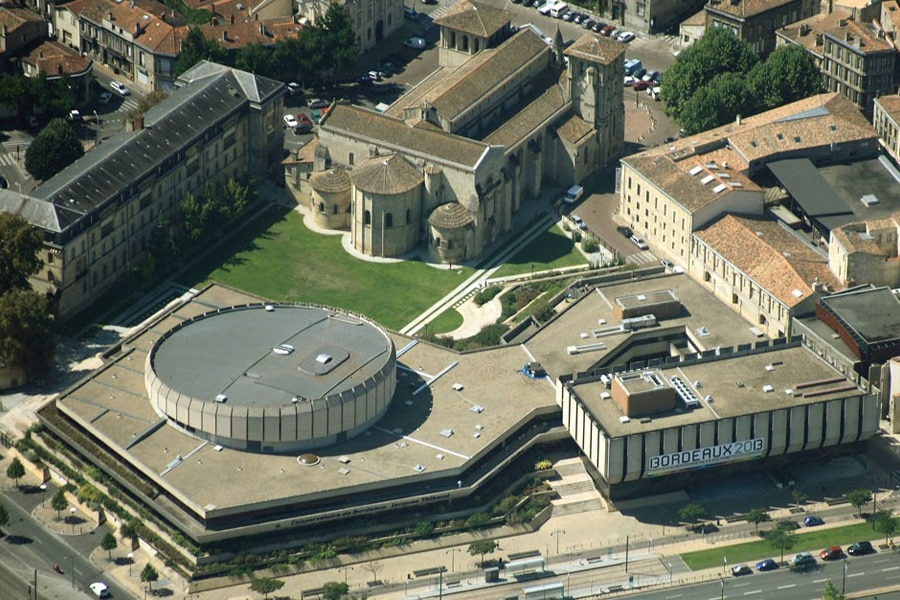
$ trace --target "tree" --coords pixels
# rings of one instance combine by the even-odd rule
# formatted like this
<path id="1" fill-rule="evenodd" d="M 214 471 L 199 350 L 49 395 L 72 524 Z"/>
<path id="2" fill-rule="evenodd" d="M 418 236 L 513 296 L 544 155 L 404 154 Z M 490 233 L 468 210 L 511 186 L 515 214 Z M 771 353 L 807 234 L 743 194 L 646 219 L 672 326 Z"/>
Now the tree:
<path id="1" fill-rule="evenodd" d="M 348 13 L 339 3 L 331 3 L 320 23 L 317 34 L 321 44 L 319 53 L 325 57 L 329 57 L 333 69 L 338 73 L 344 73 L 353 68 L 359 55 L 359 50 L 356 40 L 356 35 Z"/>
<path id="2" fill-rule="evenodd" d="M 792 549 L 795 545 L 797 540 L 794 536 L 794 531 L 790 526 L 780 524 L 765 537 L 772 547 L 780 551 L 780 562 L 783 563 L 784 559 L 784 551 Z"/>
<path id="3" fill-rule="evenodd" d="M 323 586 L 323 596 L 324 600 L 339 600 L 349 592 L 349 584 L 342 582 L 326 582 Z"/>
<path id="4" fill-rule="evenodd" d="M 852 490 L 844 494 L 845 499 L 855 508 L 858 510 L 858 516 L 862 516 L 861 511 L 863 506 L 871 502 L 872 498 L 871 492 L 865 488 L 861 488 Z"/>
<path id="5" fill-rule="evenodd" d="M 152 586 L 154 582 L 158 581 L 159 575 L 157 571 L 149 561 L 142 570 L 140 574 L 140 581 L 148 583 L 149 589 L 152 590 Z"/>
<path id="6" fill-rule="evenodd" d="M 123 538 L 128 538 L 133 541 L 139 537 L 139 530 L 140 522 L 136 519 L 132 518 L 122 525 L 120 529 L 120 533 Z"/>
<path id="7" fill-rule="evenodd" d="M 27 150 L 25 158 L 25 169 L 38 180 L 47 180 L 84 155 L 84 150 L 75 129 L 71 123 L 62 119 L 54 119 L 38 133 Z"/>
<path id="8" fill-rule="evenodd" d="M 690 135 L 716 127 L 735 120 L 738 115 L 745 115 L 755 112 L 755 100 L 743 73 L 726 72 L 715 76 L 712 80 L 695 92 L 684 104 L 679 123 L 686 133 Z"/>
<path id="9" fill-rule="evenodd" d="M 18 490 L 19 485 L 18 480 L 25 475 L 25 470 L 24 466 L 18 457 L 14 457 L 8 467 L 6 473 L 7 477 L 15 480 L 15 486 Z"/>
<path id="10" fill-rule="evenodd" d="M 876 531 L 885 535 L 885 543 L 887 544 L 892 543 L 894 535 L 898 528 L 898 521 L 891 509 L 878 511 L 875 515 L 873 524 Z"/>
<path id="11" fill-rule="evenodd" d="M 700 519 L 705 517 L 707 513 L 706 508 L 701 504 L 696 502 L 688 504 L 677 511 L 678 516 L 681 520 L 693 523 Z"/>
<path id="12" fill-rule="evenodd" d="M 136 112 L 140 114 L 143 114 L 147 112 L 154 106 L 167 98 L 166 92 L 162 90 L 152 90 L 145 98 L 141 99 Z"/>
<path id="13" fill-rule="evenodd" d="M 227 51 L 215 40 L 206 39 L 199 27 L 194 26 L 190 28 L 181 45 L 181 51 L 175 64 L 175 76 L 180 75 L 203 60 L 207 60 L 218 63 L 227 64 Z"/>
<path id="14" fill-rule="evenodd" d="M 799 506 L 802 506 L 806 501 L 808 497 L 803 491 L 798 488 L 792 490 L 791 494 L 795 503 Z"/>
<path id="15" fill-rule="evenodd" d="M 377 583 L 377 575 L 383 566 L 381 562 L 377 561 L 371 561 L 365 565 L 365 568 L 371 572 L 373 577 L 373 583 Z"/>
<path id="16" fill-rule="evenodd" d="M 0 295 L 13 289 L 30 289 L 28 278 L 37 273 L 43 267 L 43 262 L 40 257 L 43 243 L 41 233 L 22 216 L 9 212 L 0 212 Z"/>
<path id="17" fill-rule="evenodd" d="M 32 80 L 21 74 L 5 75 L 0 80 L 0 104 L 4 105 L 12 112 L 16 114 L 22 114 L 33 109 L 36 103 L 34 92 L 34 86 Z"/>
<path id="18" fill-rule="evenodd" d="M 269 77 L 276 77 L 272 64 L 273 47 L 264 45 L 260 43 L 251 43 L 240 49 L 235 57 L 235 67 L 242 70 L 259 75 Z"/>
<path id="19" fill-rule="evenodd" d="M 264 597 L 267 598 L 269 593 L 275 592 L 284 586 L 284 582 L 274 578 L 254 578 L 250 584 L 251 591 L 264 594 Z"/>
<path id="20" fill-rule="evenodd" d="M 753 508 L 747 513 L 746 518 L 747 521 L 755 525 L 755 532 L 757 536 L 759 533 L 759 524 L 763 522 L 767 522 L 771 521 L 771 517 L 765 508 Z"/>
<path id="21" fill-rule="evenodd" d="M 0 296 L 0 359 L 9 364 L 22 367 L 29 376 L 39 376 L 45 374 L 50 368 L 55 348 L 52 317 L 46 297 L 35 291 L 18 289 L 9 291 Z"/>
<path id="22" fill-rule="evenodd" d="M 494 552 L 499 545 L 493 540 L 481 540 L 472 543 L 468 548 L 469 555 L 475 556 L 477 555 L 480 557 L 479 564 L 483 566 L 484 562 L 484 556 Z"/>
<path id="23" fill-rule="evenodd" d="M 68 501 L 65 495 L 64 489 L 59 488 L 52 498 L 51 501 L 51 507 L 57 511 L 57 521 L 60 520 L 60 512 L 67 509 L 69 505 Z"/>
<path id="24" fill-rule="evenodd" d="M 9 522 L 9 514 L 7 509 L 4 504 L 0 501 L 0 527 L 6 526 Z"/>
<path id="25" fill-rule="evenodd" d="M 775 49 L 765 62 L 756 64 L 747 76 L 747 83 L 756 101 L 756 112 L 760 112 L 802 99 L 822 91 L 822 75 L 815 62 L 813 55 L 800 46 L 789 44 Z"/>
<path id="26" fill-rule="evenodd" d="M 823 593 L 823 600 L 845 600 L 845 595 L 840 592 L 831 580 L 826 580 L 825 587 Z"/>
<path id="27" fill-rule="evenodd" d="M 685 105 L 690 98 L 720 73 L 732 73 L 747 74 L 757 62 L 758 58 L 749 45 L 732 34 L 725 28 L 709 28 L 699 40 L 681 52 L 665 75 L 665 82 L 662 88 L 662 98 L 666 103 L 666 114 L 679 122 L 685 113 Z"/>
<path id="28" fill-rule="evenodd" d="M 101 548 L 108 551 L 108 560 L 111 561 L 111 551 L 118 546 L 116 538 L 114 534 L 110 532 L 106 532 L 101 540 L 100 545 Z"/>

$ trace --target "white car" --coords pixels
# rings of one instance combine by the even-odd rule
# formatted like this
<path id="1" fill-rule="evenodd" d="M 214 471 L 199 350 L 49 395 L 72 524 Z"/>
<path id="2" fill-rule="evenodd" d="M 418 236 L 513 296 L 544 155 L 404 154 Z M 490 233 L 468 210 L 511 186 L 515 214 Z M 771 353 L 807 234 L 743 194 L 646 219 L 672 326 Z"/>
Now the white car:
<path id="1" fill-rule="evenodd" d="M 109 596 L 108 586 L 102 582 L 95 582 L 90 584 L 89 588 L 94 595 L 98 598 L 108 598 Z"/>
<path id="2" fill-rule="evenodd" d="M 296 129 L 299 125 L 298 121 L 294 115 L 290 114 L 286 114 L 283 118 L 285 126 L 291 129 Z"/>
<path id="3" fill-rule="evenodd" d="M 626 87 L 630 87 L 634 84 L 635 80 L 636 79 L 632 76 L 629 75 L 624 77 L 624 86 Z"/>
<path id="4" fill-rule="evenodd" d="M 648 246 L 644 240 L 636 235 L 631 235 L 630 239 L 636 246 L 642 250 L 648 249 Z"/>
<path id="5" fill-rule="evenodd" d="M 569 217 L 572 221 L 579 229 L 584 230 L 587 228 L 586 223 L 577 215 L 574 214 Z"/>
<path id="6" fill-rule="evenodd" d="M 307 101 L 307 106 L 312 109 L 319 109 L 327 107 L 329 104 L 328 100 L 317 98 L 312 98 Z"/>
<path id="7" fill-rule="evenodd" d="M 126 96 L 130 95 L 130 91 L 128 89 L 123 83 L 117 81 L 113 81 L 110 83 L 110 87 L 121 95 Z"/>
<path id="8" fill-rule="evenodd" d="M 426 40 L 421 37 L 411 37 L 404 41 L 404 46 L 411 48 L 417 49 L 421 49 L 425 48 L 426 44 Z"/>
<path id="9" fill-rule="evenodd" d="M 105 91 L 100 94 L 98 99 L 98 103 L 102 105 L 107 105 L 112 98 L 112 93 Z"/>
<path id="10" fill-rule="evenodd" d="M 617 39 L 619 42 L 628 43 L 635 39 L 635 34 L 629 31 L 619 33 Z"/>

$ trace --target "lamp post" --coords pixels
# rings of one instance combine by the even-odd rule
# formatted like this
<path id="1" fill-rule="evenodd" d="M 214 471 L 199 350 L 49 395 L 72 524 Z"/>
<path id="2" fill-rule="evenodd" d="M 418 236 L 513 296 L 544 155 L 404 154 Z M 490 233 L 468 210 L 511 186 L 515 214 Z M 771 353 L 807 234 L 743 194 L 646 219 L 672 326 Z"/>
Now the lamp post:
<path id="1" fill-rule="evenodd" d="M 721 600 L 724 600 L 725 596 L 725 582 L 724 578 L 720 580 L 721 586 Z"/>
<path id="2" fill-rule="evenodd" d="M 842 582 L 841 595 L 844 596 L 845 594 L 846 583 L 846 579 L 848 567 L 848 562 L 845 556 L 843 560 L 842 578 Z"/>
<path id="3" fill-rule="evenodd" d="M 76 507 L 72 507 L 71 506 L 70 511 L 72 526 L 72 532 L 74 535 L 75 531 L 75 515 L 77 511 Z"/>
<path id="4" fill-rule="evenodd" d="M 727 557 L 725 556 L 723 556 L 723 574 L 727 574 Z"/>
<path id="5" fill-rule="evenodd" d="M 563 530 L 558 529 L 551 533 L 551 536 L 556 538 L 556 552 L 557 556 L 559 554 L 559 550 L 560 534 L 564 534 L 567 533 Z"/>
<path id="6" fill-rule="evenodd" d="M 339 570 L 342 570 L 344 575 L 344 583 L 346 584 L 348 580 L 348 570 L 353 570 L 352 566 L 345 565 L 345 566 L 340 567 Z"/>
<path id="7" fill-rule="evenodd" d="M 671 585 L 673 578 L 673 570 L 672 565 L 669 561 L 669 563 L 666 563 L 666 568 L 668 572 L 669 576 L 669 582 Z"/>
<path id="8" fill-rule="evenodd" d="M 129 577 L 132 575 L 132 566 L 133 562 L 134 554 L 133 552 L 128 552 L 127 557 L 129 561 L 129 569 L 128 573 Z"/>
<path id="9" fill-rule="evenodd" d="M 45 493 L 47 489 L 47 485 L 42 483 L 39 487 L 40 487 L 42 494 L 42 498 L 41 505 L 42 509 L 44 507 L 45 497 Z"/>
<path id="10" fill-rule="evenodd" d="M 455 572 L 455 556 L 456 552 L 460 552 L 462 550 L 459 548 L 451 548 L 444 553 L 447 554 L 451 554 L 451 572 Z"/>

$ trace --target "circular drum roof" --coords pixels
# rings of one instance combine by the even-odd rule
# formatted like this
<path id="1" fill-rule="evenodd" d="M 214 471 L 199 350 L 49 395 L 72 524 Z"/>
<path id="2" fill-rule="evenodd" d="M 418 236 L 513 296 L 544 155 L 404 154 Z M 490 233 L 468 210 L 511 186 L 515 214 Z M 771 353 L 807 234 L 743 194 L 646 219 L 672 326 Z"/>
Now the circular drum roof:
<path id="1" fill-rule="evenodd" d="M 351 182 L 349 174 L 342 168 L 337 167 L 328 170 L 315 173 L 310 176 L 309 181 L 310 186 L 317 191 L 328 193 L 335 193 L 344 192 L 350 190 Z"/>
<path id="2" fill-rule="evenodd" d="M 200 315 L 169 330 L 149 352 L 144 376 L 154 408 L 172 423 L 208 440 L 230 447 L 254 451 L 289 452 L 331 444 L 364 431 L 382 416 L 393 394 L 396 380 L 396 357 L 393 343 L 386 331 L 365 318 L 325 307 L 284 304 L 256 304 L 227 308 Z"/>

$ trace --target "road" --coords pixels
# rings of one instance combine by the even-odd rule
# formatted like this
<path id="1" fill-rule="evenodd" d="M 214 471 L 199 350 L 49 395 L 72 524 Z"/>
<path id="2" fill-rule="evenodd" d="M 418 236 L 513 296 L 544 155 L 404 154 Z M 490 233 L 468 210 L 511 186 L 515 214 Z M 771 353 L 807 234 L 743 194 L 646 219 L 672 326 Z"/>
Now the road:
<path id="1" fill-rule="evenodd" d="M 105 579 L 102 572 L 86 558 L 99 546 L 99 541 L 108 529 L 104 526 L 83 535 L 61 537 L 48 531 L 29 514 L 41 501 L 42 493 L 31 493 L 23 486 L 23 491 L 15 490 L 0 492 L 0 498 L 10 514 L 10 521 L 2 530 L 5 535 L 0 543 L 0 564 L 4 565 L 0 573 L 0 589 L 2 598 L 13 598 L 26 597 L 24 592 L 34 581 L 36 572 L 38 584 L 39 598 L 48 599 L 89 598 L 88 587 L 93 581 L 103 581 L 109 585 L 111 597 L 117 599 L 134 598 L 110 580 Z M 62 576 L 52 570 L 52 566 L 58 563 L 65 572 Z M 54 491 L 50 486 L 44 497 L 48 503 Z"/>

